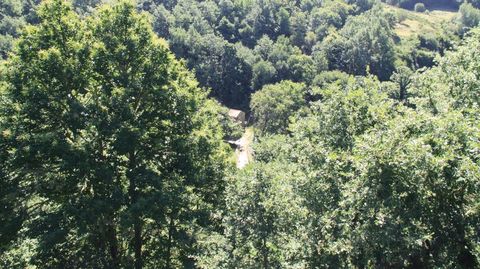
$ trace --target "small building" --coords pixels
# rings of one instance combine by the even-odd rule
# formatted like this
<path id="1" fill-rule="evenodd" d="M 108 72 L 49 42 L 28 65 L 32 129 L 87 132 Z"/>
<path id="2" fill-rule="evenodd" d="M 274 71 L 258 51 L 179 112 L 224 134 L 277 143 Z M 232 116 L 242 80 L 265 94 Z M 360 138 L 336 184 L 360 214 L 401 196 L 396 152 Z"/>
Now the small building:
<path id="1" fill-rule="evenodd" d="M 245 126 L 246 122 L 245 123 L 246 117 L 246 115 L 244 111 L 234 109 L 230 109 L 228 112 L 228 116 L 234 120 L 235 122 L 239 123 L 243 126 Z"/>

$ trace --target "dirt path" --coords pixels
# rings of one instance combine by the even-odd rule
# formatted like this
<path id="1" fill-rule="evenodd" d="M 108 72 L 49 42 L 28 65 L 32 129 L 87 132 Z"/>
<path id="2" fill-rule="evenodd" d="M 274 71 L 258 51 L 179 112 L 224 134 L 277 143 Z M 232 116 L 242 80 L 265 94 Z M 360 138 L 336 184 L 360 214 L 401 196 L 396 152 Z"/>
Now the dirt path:
<path id="1" fill-rule="evenodd" d="M 251 145 L 253 141 L 254 137 L 254 132 L 252 127 L 247 127 L 244 134 L 238 141 L 237 144 L 238 146 L 236 150 L 237 162 L 237 168 L 242 169 L 249 163 L 254 160 L 253 159 L 253 152 L 251 148 Z"/>

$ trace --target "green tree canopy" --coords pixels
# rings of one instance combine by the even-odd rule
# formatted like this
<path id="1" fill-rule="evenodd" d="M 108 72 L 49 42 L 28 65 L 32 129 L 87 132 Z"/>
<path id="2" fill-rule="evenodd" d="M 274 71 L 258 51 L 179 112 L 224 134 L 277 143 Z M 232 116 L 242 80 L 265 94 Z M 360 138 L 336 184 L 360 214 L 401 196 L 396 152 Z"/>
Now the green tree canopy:
<path id="1" fill-rule="evenodd" d="M 295 113 L 300 108 L 305 105 L 306 92 L 306 88 L 304 84 L 295 83 L 290 81 L 283 81 L 277 84 L 269 85 L 264 86 L 261 90 L 252 95 L 251 108 L 254 116 L 257 129 L 261 132 L 268 133 L 281 133 L 286 131 L 289 121 L 289 117 Z"/>
<path id="2" fill-rule="evenodd" d="M 214 203 L 221 201 L 223 185 L 222 175 L 226 164 L 222 130 L 217 118 L 219 110 L 216 103 L 208 99 L 191 75 L 170 53 L 165 42 L 154 35 L 145 16 L 137 13 L 131 3 L 122 1 L 110 7 L 104 7 L 94 16 L 85 21 L 80 19 L 64 1 L 53 0 L 44 2 L 39 11 L 40 25 L 28 27 L 19 42 L 18 47 L 6 65 L 4 97 L 9 101 L 2 108 L 1 125 L 2 147 L 2 180 L 20 180 L 16 187 L 27 194 L 21 204 L 28 208 L 27 217 L 23 224 L 29 230 L 22 238 L 36 240 L 31 263 L 43 268 L 165 268 L 182 267 L 192 263 L 196 230 L 210 222 L 210 214 Z"/>
<path id="3" fill-rule="evenodd" d="M 350 17 L 347 21 L 345 26 L 337 33 L 333 33 L 323 41 L 323 47 L 330 64 L 330 69 L 337 69 L 351 74 L 360 75 L 365 75 L 369 72 L 377 76 L 382 80 L 388 80 L 394 70 L 395 57 L 392 27 L 384 12 L 378 7 L 358 16 Z"/>

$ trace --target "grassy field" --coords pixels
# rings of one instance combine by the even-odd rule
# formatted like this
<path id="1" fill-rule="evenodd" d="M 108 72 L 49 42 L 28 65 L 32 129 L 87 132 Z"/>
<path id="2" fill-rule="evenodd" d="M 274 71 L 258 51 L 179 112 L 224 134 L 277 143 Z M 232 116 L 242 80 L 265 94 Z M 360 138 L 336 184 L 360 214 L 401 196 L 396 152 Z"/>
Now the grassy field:
<path id="1" fill-rule="evenodd" d="M 389 5 L 385 5 L 386 9 L 398 15 L 399 18 L 401 18 L 401 22 L 396 25 L 395 29 L 395 33 L 401 38 L 410 36 L 416 34 L 434 32 L 440 29 L 443 23 L 449 23 L 456 19 L 458 13 L 456 11 L 448 10 L 432 10 L 427 13 L 420 13 L 395 7 Z"/>

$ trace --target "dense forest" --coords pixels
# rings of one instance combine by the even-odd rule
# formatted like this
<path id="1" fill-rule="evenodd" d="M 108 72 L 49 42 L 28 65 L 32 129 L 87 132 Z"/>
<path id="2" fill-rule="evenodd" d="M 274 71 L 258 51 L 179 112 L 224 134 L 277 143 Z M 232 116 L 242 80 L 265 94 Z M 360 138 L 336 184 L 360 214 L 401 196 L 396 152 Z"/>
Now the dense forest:
<path id="1" fill-rule="evenodd" d="M 263 268 L 480 268 L 480 27 L 480 1 L 472 0 L 136 0 L 0 0 L 0 268 Z M 244 111 L 248 117 L 240 121 L 228 115 L 231 108 Z M 249 154 L 246 166 L 235 166 L 241 152 Z"/>

